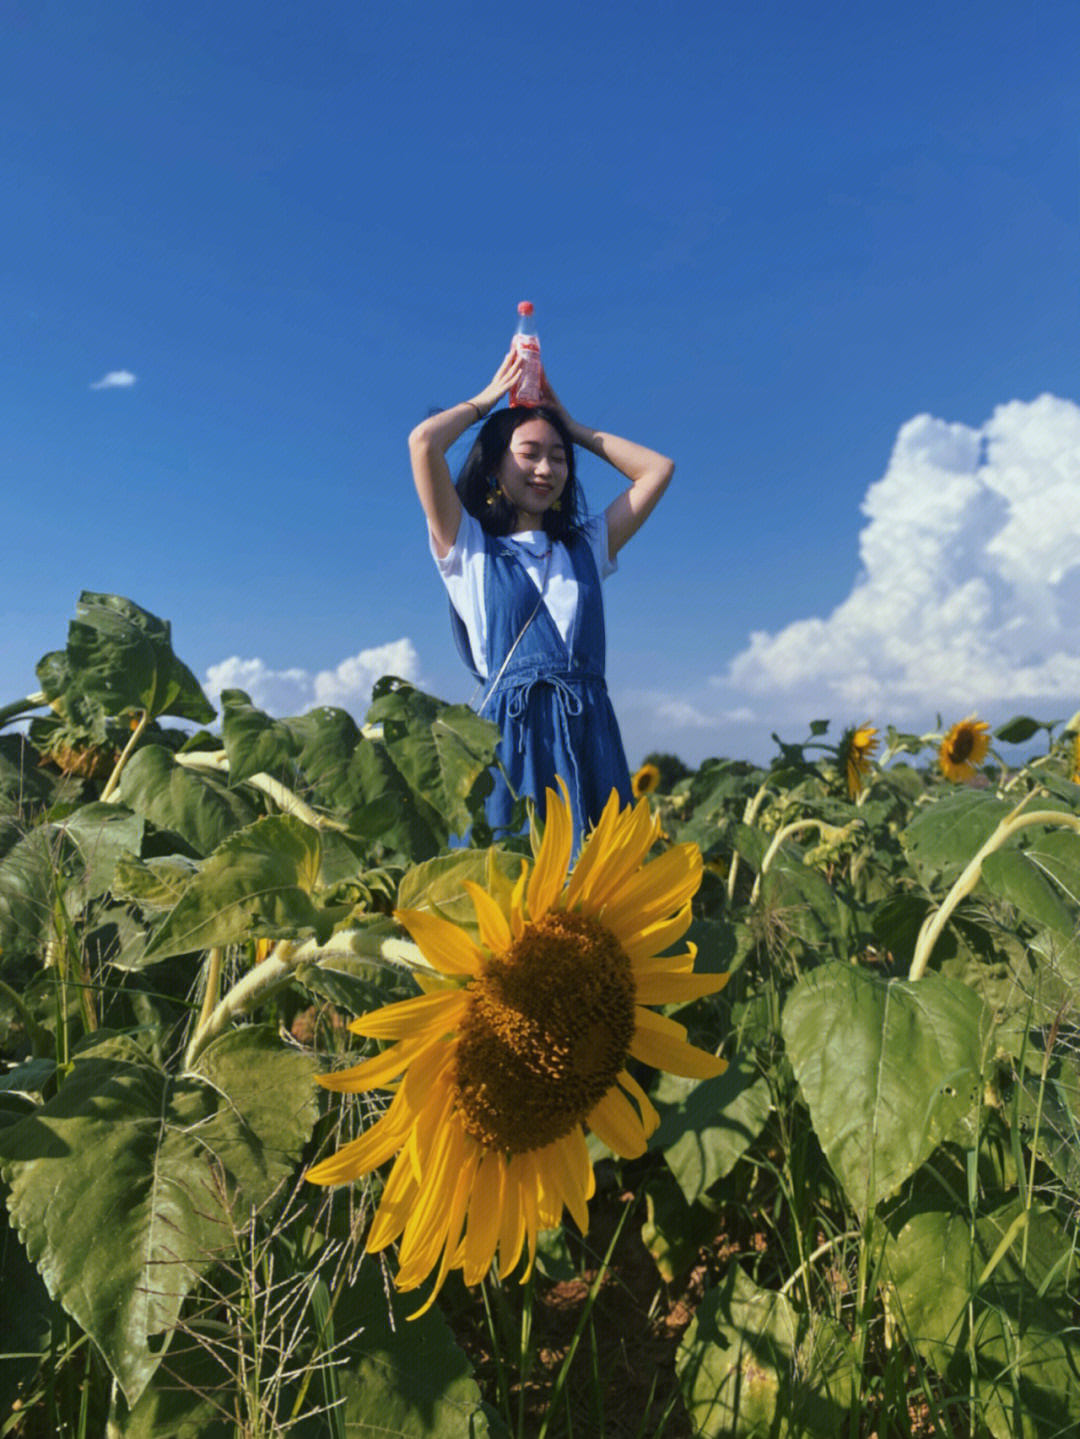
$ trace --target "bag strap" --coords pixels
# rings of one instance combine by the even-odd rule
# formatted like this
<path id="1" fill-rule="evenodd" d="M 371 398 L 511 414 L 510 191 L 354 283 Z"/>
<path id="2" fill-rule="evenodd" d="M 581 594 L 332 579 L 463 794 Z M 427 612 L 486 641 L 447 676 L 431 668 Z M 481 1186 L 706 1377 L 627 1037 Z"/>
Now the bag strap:
<path id="1" fill-rule="evenodd" d="M 552 550 L 550 547 L 546 557 L 543 578 L 536 604 L 524 623 L 513 644 L 504 659 L 494 679 L 488 686 L 488 692 L 476 713 L 481 715 L 498 684 L 517 648 L 544 601 L 551 563 Z M 487 683 L 482 681 L 473 695 L 470 705 Z"/>

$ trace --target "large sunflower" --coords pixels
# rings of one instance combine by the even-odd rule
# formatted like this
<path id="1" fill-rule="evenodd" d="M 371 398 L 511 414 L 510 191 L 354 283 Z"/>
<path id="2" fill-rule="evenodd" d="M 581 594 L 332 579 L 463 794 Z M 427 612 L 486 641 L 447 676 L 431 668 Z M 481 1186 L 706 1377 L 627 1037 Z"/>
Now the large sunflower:
<path id="1" fill-rule="evenodd" d="M 989 725 L 972 715 L 953 725 L 941 744 L 939 751 L 939 762 L 943 773 L 948 780 L 958 783 L 971 779 L 986 757 L 990 746 Z"/>
<path id="2" fill-rule="evenodd" d="M 849 799 L 855 799 L 863 789 L 864 777 L 870 772 L 871 758 L 878 745 L 877 730 L 867 722 L 846 731 L 840 742 L 840 759 L 844 772 Z"/>
<path id="3" fill-rule="evenodd" d="M 531 870 L 525 861 L 516 885 L 490 870 L 489 889 L 467 882 L 478 925 L 478 938 L 428 910 L 396 913 L 440 978 L 427 993 L 361 1017 L 350 1026 L 356 1034 L 393 1041 L 383 1052 L 351 1069 L 320 1078 L 325 1087 L 339 1091 L 396 1090 L 386 1112 L 365 1134 L 307 1172 L 307 1179 L 325 1185 L 356 1179 L 396 1156 L 365 1246 L 377 1252 L 401 1237 L 398 1288 L 413 1289 L 437 1268 L 432 1300 L 451 1269 L 461 1268 L 466 1285 L 481 1281 L 497 1255 L 500 1277 L 515 1268 L 527 1240 L 530 1273 L 539 1231 L 558 1225 L 565 1207 L 584 1232 L 595 1181 L 582 1126 L 588 1125 L 610 1149 L 629 1159 L 641 1155 L 660 1119 L 647 1096 L 626 1068 L 629 1057 L 683 1076 L 706 1078 L 722 1073 L 727 1062 L 687 1043 L 685 1027 L 645 1006 L 692 1000 L 719 990 L 728 976 L 692 974 L 695 951 L 663 956 L 684 935 L 691 921 L 691 900 L 701 881 L 702 861 L 696 844 L 677 845 L 645 864 L 660 827 L 645 799 L 621 812 L 615 791 L 567 879 L 574 830 L 566 791 L 546 793 L 546 827 Z"/>

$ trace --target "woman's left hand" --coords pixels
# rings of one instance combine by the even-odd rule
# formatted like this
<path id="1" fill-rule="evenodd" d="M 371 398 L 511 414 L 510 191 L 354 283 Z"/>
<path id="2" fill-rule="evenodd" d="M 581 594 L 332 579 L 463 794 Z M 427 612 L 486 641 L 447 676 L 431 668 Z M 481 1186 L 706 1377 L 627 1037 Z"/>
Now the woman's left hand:
<path id="1" fill-rule="evenodd" d="M 574 423 L 568 413 L 551 386 L 545 370 L 541 369 L 541 404 L 555 410 L 570 429 Z"/>

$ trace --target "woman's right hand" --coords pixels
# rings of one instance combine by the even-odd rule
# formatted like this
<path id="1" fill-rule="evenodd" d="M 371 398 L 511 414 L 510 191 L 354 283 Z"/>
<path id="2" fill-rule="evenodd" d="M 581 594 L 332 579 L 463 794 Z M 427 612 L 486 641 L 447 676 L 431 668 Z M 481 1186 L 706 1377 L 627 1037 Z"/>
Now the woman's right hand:
<path id="1" fill-rule="evenodd" d="M 480 407 L 485 416 L 514 385 L 520 379 L 522 367 L 522 357 L 513 347 L 504 358 L 494 376 L 487 386 L 480 392 L 469 403 Z"/>

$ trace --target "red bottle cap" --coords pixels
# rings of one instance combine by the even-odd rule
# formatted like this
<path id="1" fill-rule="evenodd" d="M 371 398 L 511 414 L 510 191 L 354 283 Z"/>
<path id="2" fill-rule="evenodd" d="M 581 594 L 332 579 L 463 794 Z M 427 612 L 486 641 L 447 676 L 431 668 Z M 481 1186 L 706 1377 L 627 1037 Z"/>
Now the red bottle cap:
<path id="1" fill-rule="evenodd" d="M 533 315 L 534 310 L 534 306 L 532 302 L 527 301 L 523 301 L 518 304 L 517 309 L 519 314 L 525 316 Z"/>

